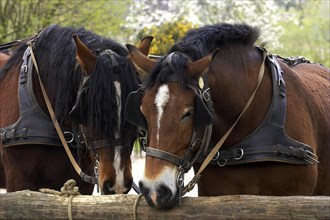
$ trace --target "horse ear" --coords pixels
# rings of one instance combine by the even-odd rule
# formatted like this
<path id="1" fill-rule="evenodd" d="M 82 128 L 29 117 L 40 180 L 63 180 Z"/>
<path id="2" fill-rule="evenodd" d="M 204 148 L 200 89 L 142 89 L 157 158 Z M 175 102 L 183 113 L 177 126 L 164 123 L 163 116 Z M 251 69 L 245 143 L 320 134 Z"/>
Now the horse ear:
<path id="1" fill-rule="evenodd" d="M 154 66 L 156 62 L 153 60 L 149 58 L 144 54 L 141 52 L 134 46 L 130 44 L 126 44 L 126 46 L 130 54 L 130 59 L 138 66 L 143 70 L 149 73 L 152 69 Z"/>
<path id="2" fill-rule="evenodd" d="M 151 43 L 154 38 L 153 36 L 147 36 L 143 38 L 140 42 L 140 44 L 138 48 L 139 51 L 146 56 L 148 56 L 150 48 Z"/>
<path id="3" fill-rule="evenodd" d="M 86 45 L 81 41 L 77 35 L 73 35 L 73 38 L 75 42 L 77 50 L 76 53 L 77 59 L 79 63 L 83 68 L 88 76 L 89 74 L 90 76 L 91 72 L 95 69 L 96 64 L 96 60 L 97 58 L 92 51 L 88 49 Z"/>
<path id="4" fill-rule="evenodd" d="M 194 62 L 189 61 L 188 66 L 188 74 L 193 77 L 196 78 L 197 78 L 203 74 L 207 69 L 210 63 L 216 55 L 217 54 L 219 49 L 216 49 L 215 51 L 208 55 Z"/>

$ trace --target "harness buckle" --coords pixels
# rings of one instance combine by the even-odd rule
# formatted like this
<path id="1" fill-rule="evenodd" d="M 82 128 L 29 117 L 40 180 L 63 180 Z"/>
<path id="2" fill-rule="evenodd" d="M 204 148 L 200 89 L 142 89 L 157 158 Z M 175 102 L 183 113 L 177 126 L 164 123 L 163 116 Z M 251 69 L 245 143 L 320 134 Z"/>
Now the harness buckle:
<path id="1" fill-rule="evenodd" d="M 16 134 L 16 129 L 15 128 L 11 130 L 12 134 L 12 137 L 13 139 L 17 139 Z"/>
<path id="2" fill-rule="evenodd" d="M 286 85 L 285 84 L 284 79 L 283 78 L 279 78 L 278 81 L 278 86 Z"/>
<path id="3" fill-rule="evenodd" d="M 27 65 L 25 64 L 24 63 L 21 67 L 22 70 L 26 73 L 27 73 L 28 69 Z"/>
<path id="4" fill-rule="evenodd" d="M 209 92 L 210 88 L 207 88 L 207 89 L 203 91 L 202 96 L 203 98 L 206 102 L 210 101 L 211 97 Z"/>
<path id="5" fill-rule="evenodd" d="M 0 140 L 2 143 L 8 141 L 6 137 L 6 135 L 7 131 L 4 131 L 0 133 Z"/>
<path id="6" fill-rule="evenodd" d="M 307 161 L 311 164 L 319 163 L 318 156 L 312 152 L 308 150 L 306 150 L 307 154 L 307 158 L 311 160 L 312 161 Z"/>

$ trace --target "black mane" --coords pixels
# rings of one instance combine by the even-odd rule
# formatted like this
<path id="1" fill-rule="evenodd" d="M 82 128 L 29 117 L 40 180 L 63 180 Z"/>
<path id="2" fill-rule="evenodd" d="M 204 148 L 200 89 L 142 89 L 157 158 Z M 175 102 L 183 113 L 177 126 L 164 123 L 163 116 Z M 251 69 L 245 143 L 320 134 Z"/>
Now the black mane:
<path id="1" fill-rule="evenodd" d="M 223 49 L 234 44 L 247 46 L 252 48 L 255 42 L 258 38 L 260 34 L 258 28 L 243 24 L 231 24 L 221 23 L 223 24 L 210 25 L 188 31 L 186 35 L 177 43 L 171 47 L 167 55 L 160 59 L 146 81 L 146 86 L 148 87 L 155 83 L 162 84 L 166 82 L 167 77 L 173 73 L 168 65 L 165 64 L 168 54 L 175 53 L 172 60 L 172 64 L 175 69 L 175 73 L 180 73 L 179 81 L 183 87 L 186 87 L 188 80 L 189 80 L 187 74 L 184 74 L 187 65 L 188 57 L 193 61 L 195 61 L 213 52 L 217 48 Z"/>
<path id="2" fill-rule="evenodd" d="M 60 123 L 63 123 L 74 104 L 80 83 L 84 74 L 82 69 L 78 64 L 76 58 L 76 47 L 72 37 L 76 33 L 82 42 L 97 55 L 106 49 L 110 49 L 116 53 L 116 59 L 120 66 L 114 67 L 108 55 L 98 56 L 97 63 L 95 71 L 91 74 L 90 83 L 90 89 L 87 97 L 89 121 L 96 128 L 96 132 L 104 138 L 114 140 L 114 131 L 116 131 L 117 119 L 117 107 L 113 80 L 119 78 L 121 82 L 122 103 L 126 103 L 126 98 L 129 92 L 138 89 L 139 81 L 132 65 L 125 57 L 129 54 L 124 47 L 110 39 L 106 39 L 82 28 L 75 29 L 70 27 L 61 27 L 57 25 L 52 25 L 42 30 L 35 42 L 33 46 L 40 73 L 48 94 L 52 102 L 57 117 Z M 23 44 L 16 52 L 8 62 L 0 75 L 4 75 L 12 66 L 20 64 L 21 59 L 27 46 Z M 121 130 L 128 130 L 124 133 L 135 135 L 135 129 L 128 122 L 126 124 L 122 113 L 121 122 Z"/>
<path id="3" fill-rule="evenodd" d="M 187 55 L 194 61 L 199 59 L 213 52 L 217 48 L 222 48 L 234 44 L 239 44 L 247 46 L 253 47 L 255 42 L 259 38 L 260 32 L 258 28 L 250 26 L 246 24 L 233 24 L 221 23 L 223 24 L 209 25 L 188 31 L 184 37 L 178 43 L 171 47 L 169 53 L 177 51 L 181 52 Z"/>
<path id="4" fill-rule="evenodd" d="M 151 87 L 150 86 L 155 83 L 158 84 L 163 84 L 169 81 L 170 77 L 174 75 L 178 78 L 178 82 L 182 85 L 183 88 L 186 88 L 188 84 L 190 76 L 189 78 L 187 74 L 182 74 L 178 75 L 177 73 L 185 73 L 187 65 L 188 59 L 188 57 L 181 53 L 176 52 L 171 56 L 171 60 L 168 59 L 168 55 L 165 56 L 160 59 L 156 64 L 154 68 L 147 79 L 146 84 L 147 87 Z"/>

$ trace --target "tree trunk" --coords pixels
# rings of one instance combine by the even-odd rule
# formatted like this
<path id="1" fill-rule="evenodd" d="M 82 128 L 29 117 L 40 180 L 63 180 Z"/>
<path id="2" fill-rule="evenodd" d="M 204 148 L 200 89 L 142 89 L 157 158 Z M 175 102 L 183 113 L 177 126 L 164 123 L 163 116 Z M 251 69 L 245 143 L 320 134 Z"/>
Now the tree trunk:
<path id="1" fill-rule="evenodd" d="M 161 210 L 149 207 L 144 199 L 136 195 L 118 195 L 96 196 L 84 196 L 80 195 L 72 197 L 71 207 L 72 209 L 70 213 L 74 219 L 110 219 L 119 220 L 123 219 L 127 220 L 134 219 L 169 219 L 173 220 L 180 219 L 272 219 L 330 219 L 330 197 L 324 196 L 311 197 L 299 196 L 288 196 L 284 197 L 266 196 L 239 195 L 210 197 L 184 197 L 182 200 L 182 206 L 169 210 Z M 68 211 L 70 198 L 65 196 L 59 196 L 26 190 L 12 193 L 0 194 L 0 219 L 68 219 Z"/>

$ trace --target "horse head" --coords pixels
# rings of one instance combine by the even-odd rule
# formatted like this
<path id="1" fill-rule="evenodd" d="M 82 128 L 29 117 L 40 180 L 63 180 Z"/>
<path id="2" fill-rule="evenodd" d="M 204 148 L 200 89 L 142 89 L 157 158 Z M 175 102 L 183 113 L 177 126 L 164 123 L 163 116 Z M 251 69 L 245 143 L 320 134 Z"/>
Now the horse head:
<path id="1" fill-rule="evenodd" d="M 122 103 L 125 103 L 127 95 L 139 86 L 138 74 L 131 61 L 129 56 L 121 56 L 109 48 L 101 52 L 97 55 L 92 51 L 81 41 L 77 35 L 73 36 L 77 48 L 76 53 L 77 61 L 84 71 L 84 79 L 81 84 L 78 93 L 75 104 L 70 113 L 71 118 L 78 123 L 82 134 L 84 135 L 82 142 L 88 142 L 93 150 L 96 164 L 95 168 L 98 175 L 98 180 L 102 194 L 126 193 L 130 190 L 133 182 L 132 173 L 131 160 L 130 156 L 132 151 L 133 143 L 136 137 L 136 128 L 130 124 L 126 122 L 123 116 L 123 108 Z M 153 37 L 147 37 L 140 42 L 139 50 L 143 53 L 148 53 L 148 49 Z M 105 68 L 101 65 L 108 65 L 109 71 L 101 78 L 97 75 Z M 110 74 L 114 75 L 111 79 L 107 78 Z M 108 84 L 99 83 L 104 80 Z M 111 98 L 105 96 L 112 94 Z"/>
<path id="2" fill-rule="evenodd" d="M 208 88 L 207 81 L 203 74 L 207 71 L 209 65 L 216 53 L 215 52 L 193 62 L 184 54 L 175 52 L 167 55 L 162 58 L 157 62 L 142 54 L 138 49 L 131 45 L 126 45 L 134 62 L 144 70 L 150 73 L 146 86 L 144 91 L 133 93 L 130 96 L 126 104 L 127 119 L 132 123 L 145 129 L 147 139 L 145 148 L 146 152 L 146 160 L 144 176 L 139 185 L 142 193 L 145 197 L 149 205 L 161 208 L 171 208 L 176 204 L 180 196 L 180 189 L 183 185 L 183 174 L 188 172 L 198 155 L 207 148 L 211 132 L 210 127 L 213 121 L 211 100 L 208 96 Z"/>

